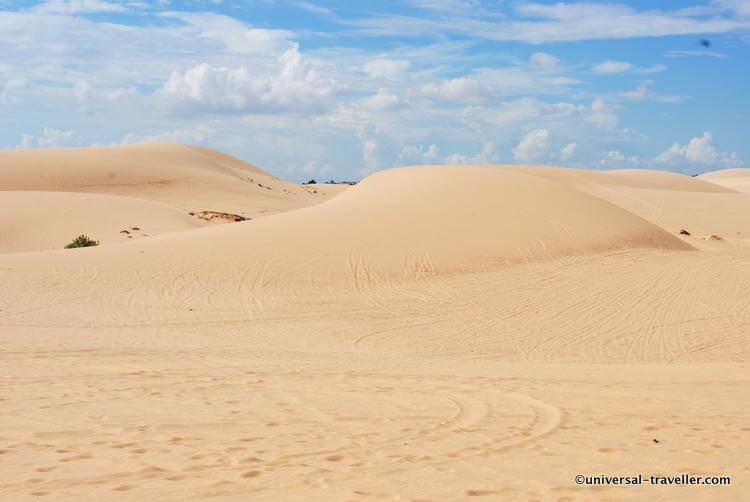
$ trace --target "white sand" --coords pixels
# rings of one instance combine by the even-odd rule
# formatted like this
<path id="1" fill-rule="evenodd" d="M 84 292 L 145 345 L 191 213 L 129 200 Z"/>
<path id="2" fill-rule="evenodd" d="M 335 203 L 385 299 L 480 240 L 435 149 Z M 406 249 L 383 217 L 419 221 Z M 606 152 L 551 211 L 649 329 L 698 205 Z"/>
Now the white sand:
<path id="1" fill-rule="evenodd" d="M 551 168 L 496 166 L 406 168 L 377 173 L 347 191 L 335 186 L 299 187 L 223 155 L 191 147 L 152 145 L 110 149 L 0 153 L 0 200 L 3 204 L 1 246 L 40 250 L 87 222 L 108 244 L 93 248 L 0 255 L 0 398 L 0 499 L 139 500 L 461 500 L 740 499 L 750 478 L 747 368 L 750 357 L 750 195 L 707 175 L 696 178 L 650 171 L 599 172 Z M 573 480 L 577 474 L 730 475 L 732 486 L 652 487 L 580 487 Z M 275 216 L 212 226 L 184 215 L 192 209 Z M 151 229 L 150 236 L 130 239 L 107 233 L 124 225 Z M 48 240 L 27 237 L 23 229 L 43 227 Z M 7 224 L 14 206 L 23 208 L 20 226 Z M 116 170 L 115 184 L 101 170 Z M 243 176 L 273 187 L 263 190 Z M 21 192 L 60 189 L 74 193 Z"/>

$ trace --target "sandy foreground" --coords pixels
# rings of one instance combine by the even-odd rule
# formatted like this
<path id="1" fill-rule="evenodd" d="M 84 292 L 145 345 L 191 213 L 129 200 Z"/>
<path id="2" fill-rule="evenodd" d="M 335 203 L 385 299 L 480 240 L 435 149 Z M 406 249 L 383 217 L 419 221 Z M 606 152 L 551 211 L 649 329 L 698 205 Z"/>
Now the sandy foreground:
<path id="1" fill-rule="evenodd" d="M 194 147 L 161 143 L 112 148 L 0 152 L 0 500 L 738 500 L 748 497 L 750 430 L 750 170 L 728 170 L 695 178 L 657 171 L 594 171 L 528 166 L 433 166 L 395 169 L 377 173 L 357 185 L 296 185 L 226 155 Z M 729 486 L 577 485 L 577 476 L 730 476 Z M 102 241 L 98 248 L 60 249 L 81 232 Z M 196 216 L 201 212 L 241 215 L 249 220 L 223 224 Z"/>

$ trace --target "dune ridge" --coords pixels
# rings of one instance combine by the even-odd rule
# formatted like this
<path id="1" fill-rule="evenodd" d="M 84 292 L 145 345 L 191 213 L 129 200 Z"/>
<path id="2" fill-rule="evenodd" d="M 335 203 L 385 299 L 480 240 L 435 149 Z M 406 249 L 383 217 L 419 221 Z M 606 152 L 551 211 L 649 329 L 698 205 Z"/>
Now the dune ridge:
<path id="1" fill-rule="evenodd" d="M 59 148 L 0 152 L 0 230 L 0 252 L 38 251 L 59 248 L 81 233 L 89 233 L 103 245 L 168 232 L 201 227 L 206 222 L 227 222 L 259 218 L 319 203 L 346 189 L 347 185 L 326 184 L 305 186 L 281 180 L 258 167 L 217 151 L 199 147 L 165 142 L 148 142 L 123 146 L 82 148 Z M 131 232 L 133 227 L 144 226 L 144 231 Z"/>
<path id="2" fill-rule="evenodd" d="M 698 176 L 699 179 L 740 192 L 746 193 L 750 193 L 750 168 L 735 168 L 709 172 Z"/>
<path id="3" fill-rule="evenodd" d="M 56 191 L 93 193 L 125 196 L 169 204 L 185 211 L 218 211 L 255 218 L 302 207 L 322 201 L 345 188 L 338 185 L 319 185 L 311 189 L 279 179 L 258 167 L 214 150 L 168 142 L 146 142 L 123 146 L 80 148 L 61 148 L 7 151 L 0 152 L 0 164 L 3 174 L 0 180 L 0 191 Z"/>

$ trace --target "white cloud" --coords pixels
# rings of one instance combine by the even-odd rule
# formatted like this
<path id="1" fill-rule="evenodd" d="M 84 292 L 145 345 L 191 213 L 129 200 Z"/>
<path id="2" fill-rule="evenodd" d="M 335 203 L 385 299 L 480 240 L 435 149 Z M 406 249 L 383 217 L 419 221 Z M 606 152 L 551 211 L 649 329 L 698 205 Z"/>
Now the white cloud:
<path id="1" fill-rule="evenodd" d="M 362 146 L 362 157 L 364 164 L 364 168 L 363 172 L 371 172 L 379 168 L 380 164 L 377 156 L 377 152 L 379 145 L 375 139 L 367 139 Z"/>
<path id="2" fill-rule="evenodd" d="M 194 128 L 186 129 L 176 129 L 152 135 L 141 135 L 134 133 L 128 133 L 120 140 L 119 144 L 128 144 L 146 141 L 151 141 L 155 140 L 194 144 L 199 144 L 203 143 L 218 132 L 215 128 L 205 125 L 201 125 Z"/>
<path id="3" fill-rule="evenodd" d="M 470 101 L 484 99 L 488 98 L 492 96 L 492 90 L 488 87 L 481 84 L 473 78 L 462 77 L 449 80 L 436 84 L 428 84 L 422 88 L 422 93 L 427 96 L 441 99 L 459 101 Z"/>
<path id="4" fill-rule="evenodd" d="M 76 98 L 82 101 L 86 100 L 90 97 L 92 89 L 92 85 L 88 81 L 84 80 L 79 80 L 73 85 L 74 94 Z"/>
<path id="5" fill-rule="evenodd" d="M 45 13 L 4 0 L 12 10 L 0 11 L 0 101 L 6 112 L 0 119 L 0 142 L 15 147 L 21 132 L 38 132 L 24 141 L 26 145 L 112 143 L 131 130 L 125 141 L 154 138 L 205 144 L 237 154 L 272 170 L 294 166 L 295 173 L 319 172 L 327 166 L 343 178 L 356 174 L 345 167 L 362 163 L 372 170 L 397 163 L 510 161 L 514 146 L 521 156 L 537 154 L 517 148 L 521 136 L 530 131 L 548 131 L 547 147 L 534 162 L 569 160 L 571 165 L 595 165 L 612 151 L 638 152 L 638 148 L 652 148 L 657 138 L 640 138 L 618 125 L 618 115 L 627 109 L 628 125 L 637 127 L 643 116 L 637 99 L 676 100 L 681 97 L 659 96 L 640 86 L 619 96 L 600 77 L 577 87 L 574 76 L 590 74 L 591 64 L 608 59 L 630 59 L 625 52 L 612 53 L 592 61 L 559 60 L 547 52 L 528 51 L 528 61 L 497 53 L 476 39 L 504 37 L 524 42 L 583 37 L 626 38 L 634 33 L 633 21 L 668 23 L 653 32 L 704 27 L 716 21 L 741 25 L 713 5 L 709 14 L 692 14 L 685 10 L 661 10 L 662 6 L 632 8 L 612 3 L 577 2 L 535 7 L 523 2 L 489 2 L 485 0 L 419 0 L 424 19 L 382 16 L 382 8 L 377 15 L 398 38 L 398 44 L 378 39 L 353 41 L 351 27 L 345 28 L 345 38 L 332 37 L 336 29 L 326 33 L 262 29 L 222 14 L 158 12 L 166 5 L 183 8 L 178 2 L 137 6 L 131 0 L 109 0 L 131 10 L 128 16 L 88 16 L 96 3 L 58 1 L 68 12 Z M 666 70 L 664 65 L 640 67 L 634 59 L 627 74 L 637 77 Z M 39 132 L 46 123 L 77 130 L 75 136 Z M 349 22 L 353 13 L 340 16 L 336 6 L 316 12 L 331 15 L 330 23 Z M 189 0 L 190 8 L 213 9 L 213 0 Z M 226 14 L 246 15 L 243 4 L 237 2 Z M 425 38 L 403 39 L 412 32 L 436 38 L 425 44 Z M 311 43 L 303 52 L 293 44 L 299 37 Z M 675 162 L 689 163 L 686 144 Z M 625 14 L 623 22 L 606 20 L 618 11 Z M 318 166 L 299 165 L 314 158 Z M 63 124 L 47 118 L 65 116 Z M 674 117 L 663 121 L 665 131 Z M 604 18 L 602 27 L 592 22 Z"/>
<path id="6" fill-rule="evenodd" d="M 617 162 L 621 162 L 625 160 L 625 156 L 624 155 L 621 151 L 617 150 L 611 150 L 607 152 L 605 157 L 607 161 Z"/>
<path id="7" fill-rule="evenodd" d="M 42 135 L 38 136 L 23 134 L 20 142 L 16 147 L 20 149 L 39 148 L 47 148 L 63 146 L 70 142 L 75 133 L 71 130 L 61 130 L 52 128 L 44 127 Z"/>
<path id="8" fill-rule="evenodd" d="M 549 131 L 546 129 L 536 129 L 526 134 L 516 146 L 513 150 L 513 155 L 515 160 L 521 162 L 532 162 L 546 153 L 549 147 Z"/>
<path id="9" fill-rule="evenodd" d="M 615 111 L 615 107 L 601 98 L 595 98 L 592 102 L 589 110 L 584 112 L 584 119 L 601 127 L 605 127 L 610 128 L 616 126 L 618 122 L 618 118 Z"/>
<path id="10" fill-rule="evenodd" d="M 305 60 L 295 44 L 280 56 L 277 72 L 251 72 L 245 65 L 237 68 L 217 67 L 202 63 L 183 73 L 174 72 L 155 94 L 156 98 L 169 108 L 178 111 L 183 110 L 204 111 L 214 113 L 263 113 L 278 112 L 299 113 L 324 109 L 328 99 L 347 90 L 346 86 L 331 78 L 324 77 Z"/>
<path id="11" fill-rule="evenodd" d="M 664 54 L 664 57 L 669 58 L 699 57 L 708 57 L 718 59 L 727 59 L 728 57 L 726 54 L 714 51 L 700 50 L 671 50 Z"/>
<path id="12" fill-rule="evenodd" d="M 411 65 L 410 61 L 404 60 L 382 58 L 378 58 L 366 63 L 363 68 L 363 72 L 370 76 L 372 78 L 378 78 L 396 80 L 402 78 L 409 69 Z"/>
<path id="13" fill-rule="evenodd" d="M 722 8 L 735 13 L 741 16 L 750 17 L 750 1 L 746 0 L 714 0 L 713 4 L 714 3 L 718 5 Z"/>
<path id="14" fill-rule="evenodd" d="M 455 34 L 498 41 L 514 41 L 534 44 L 601 39 L 623 39 L 641 37 L 656 37 L 680 35 L 696 35 L 733 32 L 747 29 L 750 25 L 747 19 L 740 17 L 730 17 L 683 10 L 660 10 L 653 8 L 641 10 L 623 4 L 584 2 L 560 2 L 552 4 L 528 2 L 521 2 L 515 8 L 516 16 L 498 15 L 497 9 L 493 9 L 495 17 L 480 8 L 437 11 L 435 16 L 384 15 L 380 14 L 356 19 L 339 19 L 339 22 L 355 27 L 362 33 L 379 36 L 429 36 Z"/>
<path id="15" fill-rule="evenodd" d="M 646 74 L 650 74 L 659 73 L 667 70 L 668 67 L 662 64 L 654 64 L 654 65 L 647 67 L 637 69 L 638 73 Z"/>
<path id="16" fill-rule="evenodd" d="M 639 101 L 649 98 L 651 95 L 650 89 L 653 84 L 653 81 L 647 80 L 637 85 L 637 86 L 634 90 L 622 92 L 621 95 L 623 97 L 630 100 Z"/>
<path id="17" fill-rule="evenodd" d="M 481 151 L 474 155 L 469 155 L 454 153 L 446 157 L 443 161 L 447 164 L 484 164 L 492 162 L 497 158 L 496 144 L 492 141 L 483 141 Z"/>
<path id="18" fill-rule="evenodd" d="M 11 103 L 13 99 L 13 94 L 17 91 L 24 89 L 28 87 L 28 82 L 24 79 L 10 79 L 4 83 L 0 89 L 0 104 L 6 105 Z"/>
<path id="19" fill-rule="evenodd" d="M 440 150 L 437 145 L 432 144 L 426 147 L 422 145 L 407 145 L 402 148 L 395 163 L 397 165 L 404 165 L 427 164 L 432 163 L 439 158 Z"/>
<path id="20" fill-rule="evenodd" d="M 531 55 L 529 62 L 532 66 L 546 71 L 553 71 L 558 69 L 560 61 L 558 58 L 547 53 L 541 52 L 537 52 Z"/>
<path id="21" fill-rule="evenodd" d="M 564 160 L 568 160 L 574 155 L 577 148 L 577 143 L 573 142 L 564 146 L 560 151 L 560 157 Z"/>
<path id="22" fill-rule="evenodd" d="M 33 8 L 34 12 L 46 14 L 59 14 L 70 15 L 101 12 L 122 12 L 127 10 L 121 5 L 101 0 L 48 0 L 39 4 Z"/>
<path id="23" fill-rule="evenodd" d="M 386 111 L 392 111 L 400 109 L 406 106 L 404 102 L 397 96 L 388 92 L 382 88 L 377 93 L 360 100 L 360 105 L 366 110 L 379 112 Z"/>
<path id="24" fill-rule="evenodd" d="M 312 160 L 304 164 L 300 169 L 301 172 L 310 175 L 324 175 L 331 171 L 332 167 L 330 164 L 321 162 L 316 160 Z"/>
<path id="25" fill-rule="evenodd" d="M 577 80 L 563 75 L 551 76 L 544 75 L 552 69 L 552 61 L 542 58 L 538 58 L 545 61 L 538 64 L 546 65 L 547 70 L 533 64 L 507 67 L 485 67 L 476 69 L 461 77 L 428 83 L 421 90 L 422 94 L 427 97 L 453 101 L 463 101 L 472 102 L 496 99 L 513 95 L 528 95 L 533 93 L 548 94 L 555 94 L 567 91 L 570 86 L 580 82 Z"/>
<path id="26" fill-rule="evenodd" d="M 596 64 L 592 69 L 593 72 L 599 74 L 613 74 L 622 73 L 627 71 L 631 69 L 633 65 L 631 63 L 622 61 L 609 60 Z"/>
<path id="27" fill-rule="evenodd" d="M 719 152 L 713 144 L 713 133 L 707 130 L 702 136 L 694 137 L 689 141 L 687 145 L 682 145 L 675 143 L 669 148 L 656 157 L 656 161 L 672 165 L 677 165 L 681 162 L 689 161 L 689 162 L 710 167 L 717 167 L 722 166 L 726 167 L 739 165 L 741 162 L 736 153 L 727 153 Z"/>
<path id="28" fill-rule="evenodd" d="M 285 30 L 251 28 L 236 19 L 224 15 L 202 12 L 197 14 L 178 12 L 168 12 L 160 15 L 167 17 L 178 19 L 197 29 L 199 37 L 220 42 L 224 45 L 229 52 L 246 55 L 257 54 L 275 54 L 291 48 L 293 44 L 292 39 L 296 36 L 292 32 Z"/>

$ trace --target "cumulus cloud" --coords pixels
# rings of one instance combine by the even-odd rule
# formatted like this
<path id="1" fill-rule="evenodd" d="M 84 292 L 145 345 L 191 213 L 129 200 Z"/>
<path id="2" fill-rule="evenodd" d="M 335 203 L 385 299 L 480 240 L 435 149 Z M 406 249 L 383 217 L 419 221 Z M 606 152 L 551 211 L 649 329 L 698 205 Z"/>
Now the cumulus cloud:
<path id="1" fill-rule="evenodd" d="M 516 146 L 513 150 L 513 155 L 515 160 L 521 162 L 532 162 L 536 160 L 546 153 L 549 147 L 549 131 L 546 129 L 536 129 L 526 134 Z"/>
<path id="2" fill-rule="evenodd" d="M 613 127 L 617 125 L 618 119 L 614 106 L 606 101 L 602 98 L 595 98 L 588 110 L 584 110 L 584 119 L 601 127 Z"/>
<path id="3" fill-rule="evenodd" d="M 592 69 L 593 72 L 599 74 L 613 74 L 622 73 L 627 71 L 632 68 L 632 64 L 628 62 L 620 61 L 609 60 L 596 64 Z"/>
<path id="4" fill-rule="evenodd" d="M 529 61 L 532 66 L 539 69 L 547 71 L 553 71 L 558 69 L 560 61 L 558 58 L 547 53 L 541 52 L 536 52 L 530 57 Z"/>
<path id="5" fill-rule="evenodd" d="M 23 134 L 20 142 L 16 147 L 20 149 L 41 148 L 47 148 L 63 146 L 69 143 L 75 133 L 71 130 L 62 130 L 46 127 L 44 127 L 42 134 L 38 136 L 26 134 Z"/>
<path id="6" fill-rule="evenodd" d="M 202 63 L 183 73 L 174 72 L 155 94 L 156 98 L 170 109 L 200 111 L 215 113 L 238 113 L 305 112 L 321 110 L 328 99 L 347 90 L 346 86 L 331 78 L 324 77 L 304 59 L 296 44 L 280 55 L 278 72 L 253 72 L 245 66 L 235 68 L 217 67 Z"/>
<path id="7" fill-rule="evenodd" d="M 619 150 L 611 150 L 606 153 L 605 158 L 607 162 L 621 162 L 625 160 L 625 155 Z"/>
<path id="8" fill-rule="evenodd" d="M 360 100 L 360 106 L 367 110 L 379 112 L 386 111 L 392 111 L 400 109 L 406 106 L 404 102 L 397 96 L 388 92 L 382 88 L 377 93 L 366 97 Z"/>
<path id="9" fill-rule="evenodd" d="M 453 153 L 445 158 L 444 162 L 448 164 L 482 164 L 492 162 L 495 158 L 497 154 L 495 142 L 491 141 L 483 141 L 481 151 L 474 155 L 469 155 L 457 153 Z"/>
<path id="10" fill-rule="evenodd" d="M 422 145 L 407 145 L 402 148 L 395 163 L 397 165 L 404 165 L 427 164 L 432 163 L 440 157 L 440 150 L 438 146 L 430 143 L 430 145 L 426 147 Z"/>
<path id="11" fill-rule="evenodd" d="M 382 58 L 378 58 L 366 63 L 363 67 L 363 72 L 373 78 L 397 80 L 403 77 L 409 69 L 411 65 L 410 61 L 406 60 Z"/>
<path id="12" fill-rule="evenodd" d="M 655 158 L 659 162 L 671 165 L 677 165 L 686 161 L 692 163 L 710 167 L 726 167 L 739 165 L 741 162 L 736 153 L 724 153 L 717 150 L 713 143 L 713 134 L 709 131 L 705 131 L 702 136 L 693 137 L 686 145 L 682 145 L 675 143 L 670 147 Z"/>
<path id="13" fill-rule="evenodd" d="M 625 50 L 588 62 L 571 60 L 577 51 L 565 55 L 565 64 L 552 54 L 534 48 L 527 59 L 501 64 L 503 57 L 477 39 L 491 38 L 533 43 L 588 38 L 619 38 L 680 32 L 707 34 L 712 29 L 728 32 L 750 25 L 730 16 L 741 11 L 742 1 L 710 2 L 699 9 L 627 7 L 622 3 L 567 2 L 563 3 L 493 2 L 482 0 L 414 0 L 410 9 L 378 7 L 378 14 L 360 12 L 398 37 L 399 44 L 379 38 L 352 42 L 344 47 L 329 43 L 331 34 L 378 27 L 350 21 L 359 14 L 337 15 L 338 6 L 314 11 L 332 15 L 326 27 L 328 34 L 259 28 L 229 16 L 247 14 L 240 4 L 221 13 L 160 12 L 160 8 L 214 10 L 218 0 L 149 3 L 132 0 L 60 0 L 22 3 L 0 0 L 0 46 L 3 51 L 0 72 L 0 102 L 7 109 L 0 130 L 0 141 L 13 148 L 22 132 L 36 132 L 21 141 L 26 146 L 72 144 L 72 131 L 50 129 L 40 133 L 44 124 L 57 124 L 49 114 L 68 117 L 65 123 L 76 130 L 75 144 L 117 142 L 126 131 L 223 148 L 275 170 L 294 165 L 297 173 L 320 172 L 324 165 L 343 167 L 364 163 L 370 170 L 399 163 L 508 161 L 517 156 L 538 162 L 565 161 L 571 165 L 597 164 L 602 157 L 613 163 L 630 163 L 630 155 L 653 147 L 663 132 L 646 139 L 619 127 L 618 114 L 626 108 L 628 125 L 639 127 L 641 99 L 678 100 L 657 94 L 645 83 L 617 95 L 601 77 L 575 87 L 577 75 L 591 75 L 593 63 L 600 63 L 602 75 L 626 73 L 643 78 L 666 69 L 661 63 L 643 67 L 616 59 L 627 58 Z M 732 158 L 714 148 L 714 156 L 688 143 L 675 145 L 667 156 L 676 167 L 699 158 L 723 165 L 718 159 Z M 671 52 L 669 56 L 727 57 L 697 50 Z M 408 17 L 416 2 L 431 9 L 418 19 Z M 294 41 L 303 36 L 314 47 L 301 53 Z M 318 167 L 300 168 L 299 158 L 320 160 Z M 129 8 L 128 15 L 92 16 L 88 13 L 116 13 Z M 528 136 L 529 131 L 547 131 L 547 139 Z M 270 9 L 284 10 L 283 2 L 265 2 Z M 673 126 L 674 117 L 664 119 L 662 132 Z M 620 162 L 613 148 L 621 148 L 626 160 Z M 297 2 L 297 7 L 314 9 L 311 3 Z M 152 114 L 152 107 L 175 113 Z M 146 138 L 128 134 L 126 142 Z M 532 138 L 547 147 L 534 149 Z M 298 113 L 316 115 L 301 121 Z M 425 37 L 404 39 L 413 33 Z"/>

